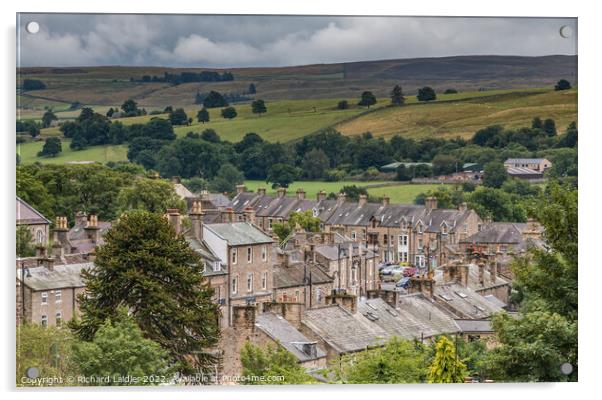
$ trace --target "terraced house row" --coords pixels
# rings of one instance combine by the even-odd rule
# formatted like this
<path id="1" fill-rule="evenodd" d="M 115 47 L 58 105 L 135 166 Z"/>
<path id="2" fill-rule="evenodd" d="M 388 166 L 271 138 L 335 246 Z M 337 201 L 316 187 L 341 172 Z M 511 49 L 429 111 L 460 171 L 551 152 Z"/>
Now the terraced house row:
<path id="1" fill-rule="evenodd" d="M 265 189 L 260 189 L 256 192 L 247 192 L 244 186 L 237 186 L 237 193 L 228 206 L 221 208 L 222 222 L 246 221 L 251 222 L 268 234 L 272 234 L 273 223 L 287 221 L 293 212 L 311 211 L 314 216 L 320 218 L 323 232 L 338 233 L 349 238 L 378 255 L 381 261 L 407 264 L 423 268 L 429 264 L 434 268 L 445 263 L 449 256 L 460 252 L 459 243 L 480 231 L 483 223 L 479 215 L 464 203 L 456 209 L 439 209 L 435 198 L 427 198 L 424 205 L 413 205 L 391 204 L 388 197 L 384 196 L 381 203 L 369 203 L 366 195 L 361 195 L 358 202 L 348 202 L 344 193 L 340 193 L 335 201 L 327 199 L 324 191 L 319 192 L 316 199 L 307 199 L 303 189 L 298 189 L 295 196 L 287 196 L 284 188 L 278 189 L 276 196 L 268 196 Z"/>

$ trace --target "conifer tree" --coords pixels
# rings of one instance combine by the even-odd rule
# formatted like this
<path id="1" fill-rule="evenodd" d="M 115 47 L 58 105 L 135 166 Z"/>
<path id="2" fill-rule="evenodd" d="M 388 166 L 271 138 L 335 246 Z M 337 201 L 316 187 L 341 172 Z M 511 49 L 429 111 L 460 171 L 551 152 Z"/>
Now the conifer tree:
<path id="1" fill-rule="evenodd" d="M 216 359 L 208 350 L 217 343 L 219 332 L 218 323 L 218 306 L 211 301 L 213 292 L 204 279 L 202 271 L 202 262 L 198 254 L 191 249 L 182 235 L 178 235 L 162 215 L 143 211 L 131 211 L 121 216 L 118 221 L 105 235 L 105 244 L 98 248 L 94 269 L 83 272 L 87 293 L 78 297 L 82 314 L 81 321 L 72 321 L 71 326 L 82 340 L 91 340 L 107 318 L 115 318 L 119 306 L 126 306 L 146 338 L 156 342 L 169 353 L 171 360 L 179 372 L 188 373 L 211 370 Z"/>
<path id="2" fill-rule="evenodd" d="M 463 383 L 466 372 L 466 367 L 462 361 L 458 359 L 454 345 L 445 335 L 437 341 L 435 357 L 428 370 L 428 374 L 427 375 L 429 383 Z"/>
<path id="3" fill-rule="evenodd" d="M 398 85 L 395 85 L 391 93 L 391 103 L 394 105 L 403 105 L 405 102 L 405 98 L 403 94 L 402 88 Z"/>

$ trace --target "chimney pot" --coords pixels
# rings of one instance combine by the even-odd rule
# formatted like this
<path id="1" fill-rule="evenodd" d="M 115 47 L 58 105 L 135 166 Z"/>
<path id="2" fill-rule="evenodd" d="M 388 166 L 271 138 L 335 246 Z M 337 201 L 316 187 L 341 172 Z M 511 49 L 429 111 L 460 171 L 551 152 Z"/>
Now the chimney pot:
<path id="1" fill-rule="evenodd" d="M 324 190 L 320 190 L 317 194 L 317 201 L 323 201 L 325 200 L 327 196 L 325 191 Z"/>
<path id="2" fill-rule="evenodd" d="M 278 188 L 277 191 L 277 197 L 280 198 L 284 198 L 286 194 L 286 188 Z"/>
<path id="3" fill-rule="evenodd" d="M 385 206 L 389 205 L 390 203 L 390 198 L 388 196 L 384 195 L 382 198 L 382 205 Z"/>
<path id="4" fill-rule="evenodd" d="M 358 204 L 360 207 L 366 204 L 368 199 L 368 196 L 364 194 L 360 194 L 362 195 L 359 195 L 359 200 Z"/>
<path id="5" fill-rule="evenodd" d="M 262 188 L 258 188 L 257 191 L 258 195 L 263 196 L 267 195 L 266 194 L 266 188 L 260 187 Z"/>
<path id="6" fill-rule="evenodd" d="M 244 193 L 246 190 L 246 186 L 244 185 L 236 185 L 236 193 L 239 194 Z"/>
<path id="7" fill-rule="evenodd" d="M 338 195 L 337 203 L 340 205 L 341 204 L 345 202 L 346 198 L 346 193 L 340 192 Z"/>
<path id="8" fill-rule="evenodd" d="M 428 211 L 430 211 L 436 209 L 437 209 L 437 198 L 432 196 L 425 198 L 425 206 Z"/>
<path id="9" fill-rule="evenodd" d="M 305 195 L 306 193 L 302 188 L 298 188 L 296 192 L 297 193 L 297 197 L 300 201 L 301 200 L 305 199 Z"/>

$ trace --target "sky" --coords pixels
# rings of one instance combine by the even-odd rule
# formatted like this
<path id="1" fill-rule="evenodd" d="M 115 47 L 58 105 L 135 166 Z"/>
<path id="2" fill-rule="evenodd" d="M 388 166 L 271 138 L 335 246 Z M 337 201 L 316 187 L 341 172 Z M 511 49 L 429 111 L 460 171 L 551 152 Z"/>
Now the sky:
<path id="1" fill-rule="evenodd" d="M 87 66 L 110 65 L 225 68 L 299 65 L 404 58 L 453 56 L 458 55 L 511 55 L 534 56 L 558 54 L 573 55 L 577 53 L 577 20 L 570 18 L 475 18 L 425 17 L 341 17 L 319 16 L 227 16 L 193 15 L 53 14 L 19 14 L 17 26 L 18 63 L 22 66 Z M 40 24 L 40 31 L 34 34 L 28 33 L 25 27 L 31 20 Z M 573 34 L 570 38 L 563 38 L 559 32 L 562 26 L 571 26 Z"/>

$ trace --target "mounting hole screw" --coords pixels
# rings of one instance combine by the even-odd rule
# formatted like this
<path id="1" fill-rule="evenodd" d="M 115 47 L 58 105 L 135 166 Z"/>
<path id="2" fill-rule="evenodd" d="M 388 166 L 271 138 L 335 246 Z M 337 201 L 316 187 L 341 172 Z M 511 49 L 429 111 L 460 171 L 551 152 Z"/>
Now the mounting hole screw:
<path id="1" fill-rule="evenodd" d="M 560 28 L 559 33 L 562 38 L 568 38 L 572 37 L 573 31 L 572 27 L 571 27 L 567 25 L 564 25 Z"/>
<path id="2" fill-rule="evenodd" d="M 33 21 L 26 23 L 26 31 L 31 34 L 35 34 L 39 32 L 40 26 L 37 22 Z"/>

